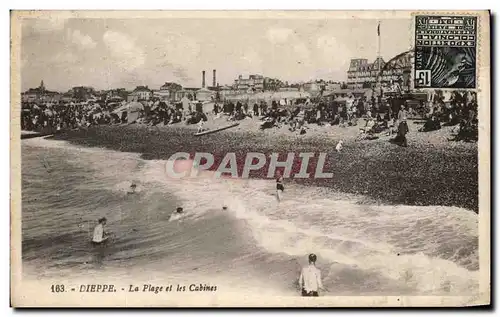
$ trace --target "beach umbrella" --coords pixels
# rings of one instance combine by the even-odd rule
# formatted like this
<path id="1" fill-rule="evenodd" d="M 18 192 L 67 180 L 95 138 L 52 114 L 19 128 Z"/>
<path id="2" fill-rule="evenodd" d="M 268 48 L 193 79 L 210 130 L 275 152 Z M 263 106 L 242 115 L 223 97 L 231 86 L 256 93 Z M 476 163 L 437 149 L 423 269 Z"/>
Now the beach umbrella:
<path id="1" fill-rule="evenodd" d="M 113 113 L 119 114 L 123 112 L 127 111 L 127 105 L 121 105 L 121 106 L 114 110 L 113 109 Z"/>
<path id="2" fill-rule="evenodd" d="M 132 102 L 127 104 L 126 104 L 119 107 L 113 111 L 114 113 L 129 112 L 129 113 L 138 112 L 142 110 L 144 110 L 144 106 L 141 103 L 137 102 Z"/>
<path id="3" fill-rule="evenodd" d="M 116 107 L 120 105 L 120 103 L 116 102 L 110 102 L 112 103 L 108 103 L 107 107 L 112 108 Z"/>

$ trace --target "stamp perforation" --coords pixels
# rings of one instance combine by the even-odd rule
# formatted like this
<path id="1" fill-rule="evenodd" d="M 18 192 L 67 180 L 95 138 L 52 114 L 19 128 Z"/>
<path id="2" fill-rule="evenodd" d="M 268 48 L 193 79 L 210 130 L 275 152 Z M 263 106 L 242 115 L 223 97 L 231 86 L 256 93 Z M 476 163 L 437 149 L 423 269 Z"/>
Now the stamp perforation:
<path id="1" fill-rule="evenodd" d="M 418 90 L 436 89 L 445 90 L 464 89 L 474 91 L 480 91 L 478 79 L 480 75 L 480 69 L 481 65 L 479 57 L 481 53 L 481 45 L 482 37 L 481 39 L 482 25 L 482 15 L 465 12 L 447 12 L 425 11 L 412 13 L 412 40 L 414 53 L 415 53 L 412 67 L 412 71 L 414 78 L 412 82 L 412 88 Z M 445 85 L 435 85 L 433 82 L 425 83 L 425 79 L 433 75 L 421 69 L 417 69 L 417 61 L 419 52 L 417 42 L 417 22 L 416 20 L 418 16 L 441 17 L 457 17 L 464 18 L 472 17 L 476 18 L 474 39 L 475 43 L 474 49 L 475 51 L 475 55 L 473 64 L 474 66 L 474 74 L 475 78 L 473 79 L 474 87 L 470 87 L 457 85 L 453 87 L 448 87 Z M 417 84 L 417 74 L 424 79 L 422 86 Z M 455 75 L 455 82 L 449 86 L 454 85 L 460 79 L 460 75 Z M 443 56 L 441 55 L 436 58 L 441 64 L 436 64 L 441 66 L 442 62 Z M 455 73 L 450 73 L 449 78 Z M 455 48 L 454 51 L 458 51 L 460 50 Z M 444 46 L 435 46 L 438 47 L 446 47 Z M 468 56 L 466 52 L 464 56 Z"/>

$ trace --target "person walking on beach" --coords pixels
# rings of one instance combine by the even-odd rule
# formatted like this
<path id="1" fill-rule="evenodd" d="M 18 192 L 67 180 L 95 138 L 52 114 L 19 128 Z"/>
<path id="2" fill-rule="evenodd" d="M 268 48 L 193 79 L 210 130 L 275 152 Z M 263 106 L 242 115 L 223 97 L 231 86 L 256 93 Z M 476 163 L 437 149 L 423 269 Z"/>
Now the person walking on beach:
<path id="1" fill-rule="evenodd" d="M 318 297 L 319 295 L 318 290 L 325 290 L 322 284 L 321 277 L 321 272 L 315 265 L 317 258 L 315 254 L 310 254 L 308 259 L 309 261 L 309 265 L 302 268 L 299 279 L 299 286 L 302 292 L 302 296 L 309 297 Z"/>
<path id="2" fill-rule="evenodd" d="M 276 184 L 277 196 L 278 202 L 281 201 L 282 196 L 284 189 L 283 177 L 280 171 L 277 172 Z"/>
<path id="3" fill-rule="evenodd" d="M 404 105 L 401 105 L 401 109 L 398 114 L 398 124 L 397 143 L 403 146 L 403 147 L 407 147 L 407 140 L 406 135 L 409 131 L 408 127 L 407 122 L 408 113 Z"/>
<path id="4" fill-rule="evenodd" d="M 94 229 L 93 235 L 92 242 L 95 245 L 99 245 L 105 242 L 109 237 L 108 233 L 104 231 L 104 227 L 107 222 L 107 218 L 103 217 L 98 220 L 98 223 Z"/>

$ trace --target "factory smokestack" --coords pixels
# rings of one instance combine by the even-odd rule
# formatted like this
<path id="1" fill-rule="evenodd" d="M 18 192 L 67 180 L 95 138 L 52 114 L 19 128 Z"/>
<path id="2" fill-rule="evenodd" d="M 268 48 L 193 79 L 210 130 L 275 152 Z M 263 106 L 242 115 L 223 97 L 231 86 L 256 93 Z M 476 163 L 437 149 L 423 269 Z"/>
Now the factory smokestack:
<path id="1" fill-rule="evenodd" d="M 202 71 L 202 88 L 205 88 L 205 71 Z"/>
<path id="2" fill-rule="evenodd" d="M 216 71 L 214 68 L 213 73 L 213 82 L 212 86 L 215 87 L 216 87 Z"/>

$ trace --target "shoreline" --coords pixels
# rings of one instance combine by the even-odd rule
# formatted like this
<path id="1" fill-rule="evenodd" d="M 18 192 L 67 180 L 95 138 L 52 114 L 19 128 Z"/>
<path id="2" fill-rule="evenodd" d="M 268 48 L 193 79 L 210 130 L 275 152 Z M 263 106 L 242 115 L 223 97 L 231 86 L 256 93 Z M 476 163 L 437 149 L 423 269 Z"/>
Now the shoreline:
<path id="1" fill-rule="evenodd" d="M 201 137 L 195 137 L 196 125 L 180 125 L 153 127 L 140 125 L 94 126 L 84 130 L 62 132 L 47 139 L 64 140 L 76 145 L 105 148 L 125 152 L 140 153 L 142 158 L 148 160 L 166 160 L 175 152 L 186 152 L 192 155 L 196 152 L 205 152 L 213 154 L 215 158 L 214 168 L 209 169 L 214 171 L 227 152 L 235 152 L 237 157 L 238 175 L 241 175 L 244 159 L 247 152 L 256 152 L 268 154 L 275 152 L 280 153 L 279 160 L 284 161 L 288 152 L 326 152 L 324 171 L 333 173 L 333 178 L 323 179 L 286 179 L 286 181 L 308 186 L 326 187 L 341 193 L 360 195 L 376 202 L 395 205 L 400 204 L 419 206 L 439 205 L 465 208 L 478 213 L 478 156 L 477 143 L 470 143 L 446 141 L 450 136 L 451 126 L 432 132 L 416 132 L 419 123 L 410 122 L 409 147 L 405 148 L 392 144 L 385 138 L 368 141 L 353 141 L 360 127 L 315 127 L 305 135 L 293 134 L 285 128 L 260 131 L 255 124 L 256 120 L 248 119 L 235 129 L 231 129 Z M 259 170 L 250 173 L 250 178 L 267 178 L 267 164 Z M 340 154 L 334 150 L 339 139 L 344 140 L 344 149 Z M 314 175 L 314 170 L 307 170 Z"/>

